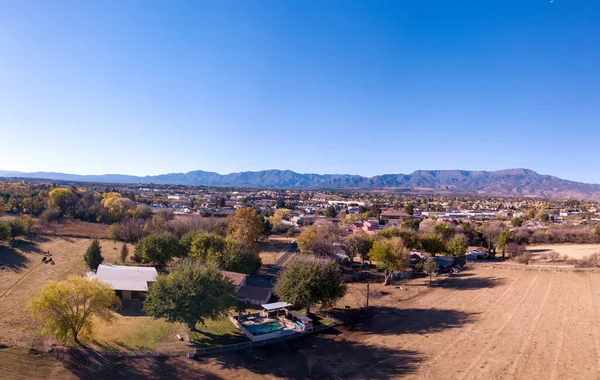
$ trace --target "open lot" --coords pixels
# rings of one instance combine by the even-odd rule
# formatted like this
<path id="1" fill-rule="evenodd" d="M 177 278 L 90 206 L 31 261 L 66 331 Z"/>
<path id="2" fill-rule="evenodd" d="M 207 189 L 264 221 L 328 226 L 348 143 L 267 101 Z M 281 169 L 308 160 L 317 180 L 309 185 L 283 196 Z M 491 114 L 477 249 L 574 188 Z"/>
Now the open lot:
<path id="1" fill-rule="evenodd" d="M 600 270 L 505 268 L 477 264 L 452 278 L 437 278 L 430 289 L 425 278 L 397 282 L 395 286 L 371 285 L 372 315 L 363 319 L 353 319 L 364 299 L 367 284 L 351 284 L 351 291 L 338 305 L 337 317 L 344 319 L 347 324 L 327 333 L 278 344 L 191 361 L 183 356 L 170 358 L 162 357 L 129 356 L 111 352 L 170 348 L 174 334 L 178 333 L 178 326 L 144 317 L 124 316 L 111 327 L 101 327 L 97 336 L 98 344 L 108 350 L 91 361 L 68 356 L 59 360 L 48 355 L 28 351 L 28 347 L 43 349 L 45 340 L 27 311 L 27 300 L 47 281 L 85 272 L 81 257 L 90 239 L 39 238 L 33 242 L 18 242 L 14 248 L 3 247 L 0 251 L 1 260 L 11 268 L 0 273 L 0 371 L 5 378 L 90 378 L 102 373 L 105 378 L 150 377 L 240 379 L 264 378 L 385 379 L 399 378 L 418 379 L 477 379 L 481 378 L 512 379 L 567 378 L 596 379 L 600 370 Z M 206 340 L 206 344 L 218 344 L 214 332 L 221 329 L 235 341 L 235 331 L 224 331 L 231 327 L 218 322 L 195 338 Z M 120 246 L 110 241 L 101 241 L 107 262 L 115 262 Z M 56 265 L 41 264 L 41 251 L 49 251 L 53 254 Z"/>
<path id="2" fill-rule="evenodd" d="M 4 263 L 4 269 L 0 273 L 0 343 L 26 346 L 41 347 L 46 339 L 40 335 L 40 328 L 31 317 L 27 309 L 30 298 L 46 283 L 51 280 L 61 280 L 73 274 L 83 274 L 87 271 L 82 257 L 92 239 L 55 237 L 49 238 L 40 236 L 32 240 L 16 240 L 13 246 L 0 246 L 0 263 Z M 122 244 L 107 240 L 100 240 L 106 263 L 115 263 Z M 56 265 L 42 263 L 42 252 L 49 251 Z"/>
<path id="3" fill-rule="evenodd" d="M 600 244 L 549 244 L 547 245 L 531 245 L 527 247 L 527 250 L 537 255 L 544 253 L 548 253 L 552 251 L 558 252 L 561 255 L 567 255 L 571 259 L 580 259 L 584 257 L 584 256 L 588 256 L 594 253 L 600 253 Z"/>

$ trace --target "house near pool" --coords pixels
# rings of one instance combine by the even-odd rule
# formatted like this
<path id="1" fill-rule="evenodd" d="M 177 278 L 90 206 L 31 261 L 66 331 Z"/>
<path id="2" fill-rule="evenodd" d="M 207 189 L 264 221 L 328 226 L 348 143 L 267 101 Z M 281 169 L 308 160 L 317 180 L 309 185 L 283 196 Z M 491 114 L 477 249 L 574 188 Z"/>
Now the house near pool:
<path id="1" fill-rule="evenodd" d="M 122 300 L 141 299 L 145 298 L 151 285 L 155 282 L 158 274 L 154 267 L 124 266 L 100 264 L 95 272 L 88 273 L 88 279 L 92 280 L 96 279 L 110 285 L 110 286 Z"/>

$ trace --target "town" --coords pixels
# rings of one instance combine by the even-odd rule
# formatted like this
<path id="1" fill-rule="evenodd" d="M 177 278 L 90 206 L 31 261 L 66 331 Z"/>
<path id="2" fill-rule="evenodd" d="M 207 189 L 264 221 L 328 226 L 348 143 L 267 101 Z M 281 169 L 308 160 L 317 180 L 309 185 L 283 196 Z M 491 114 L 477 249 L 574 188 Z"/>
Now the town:
<path id="1" fill-rule="evenodd" d="M 6 180 L 0 184 L 0 237 L 2 301 L 6 306 L 0 320 L 4 332 L 0 343 L 15 350 L 28 347 L 43 355 L 76 358 L 79 344 L 88 347 L 85 357 L 97 355 L 103 358 L 95 371 L 102 371 L 114 360 L 137 361 L 129 356 L 150 350 L 165 358 L 210 361 L 209 369 L 221 360 L 239 360 L 239 352 L 252 353 L 245 360 L 263 360 L 271 355 L 265 348 L 282 345 L 302 347 L 328 331 L 364 328 L 387 316 L 385 311 L 428 296 L 427 290 L 490 288 L 495 285 L 488 275 L 493 268 L 540 268 L 544 270 L 600 267 L 600 221 L 594 201 L 408 194 L 391 192 L 341 191 L 310 191 L 146 185 L 130 185 Z M 76 328 L 53 314 L 52 299 L 62 292 L 86 291 L 86 284 L 100 283 L 105 307 L 92 313 L 89 321 Z M 345 374 L 316 361 L 293 369 L 302 373 Z M 43 330 L 32 328 L 41 316 Z M 118 360 L 109 352 L 127 353 Z"/>

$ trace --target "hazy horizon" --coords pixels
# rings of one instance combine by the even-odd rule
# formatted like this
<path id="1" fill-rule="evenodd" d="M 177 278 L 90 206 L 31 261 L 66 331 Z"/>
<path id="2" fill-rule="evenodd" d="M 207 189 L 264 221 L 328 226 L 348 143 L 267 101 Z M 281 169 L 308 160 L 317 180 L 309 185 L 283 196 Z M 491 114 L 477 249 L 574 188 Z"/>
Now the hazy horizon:
<path id="1" fill-rule="evenodd" d="M 482 3 L 433 0 L 427 3 L 403 1 L 361 2 L 273 1 L 259 2 L 187 2 L 133 1 L 127 2 L 23 1 L 3 4 L 0 14 L 0 53 L 4 59 L 0 77 L 0 166 L 3 170 L 98 175 L 108 173 L 142 176 L 203 170 L 222 174 L 278 168 L 302 173 L 371 175 L 411 173 L 415 170 L 496 170 L 524 168 L 578 182 L 600 183 L 599 158 L 593 155 L 600 133 L 597 127 L 600 117 L 600 49 L 600 2 L 590 0 L 525 2 L 515 0 Z"/>

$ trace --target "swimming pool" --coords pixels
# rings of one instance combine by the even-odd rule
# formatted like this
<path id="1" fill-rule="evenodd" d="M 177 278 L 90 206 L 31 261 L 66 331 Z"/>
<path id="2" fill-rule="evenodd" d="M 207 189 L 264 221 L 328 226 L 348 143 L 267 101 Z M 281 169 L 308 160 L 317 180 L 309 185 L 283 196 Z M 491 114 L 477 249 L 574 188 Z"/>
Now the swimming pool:
<path id="1" fill-rule="evenodd" d="M 281 323 L 273 321 L 274 322 L 266 322 L 261 324 L 249 325 L 244 325 L 244 327 L 247 331 L 253 335 L 259 335 L 268 334 L 280 330 L 283 326 Z"/>

